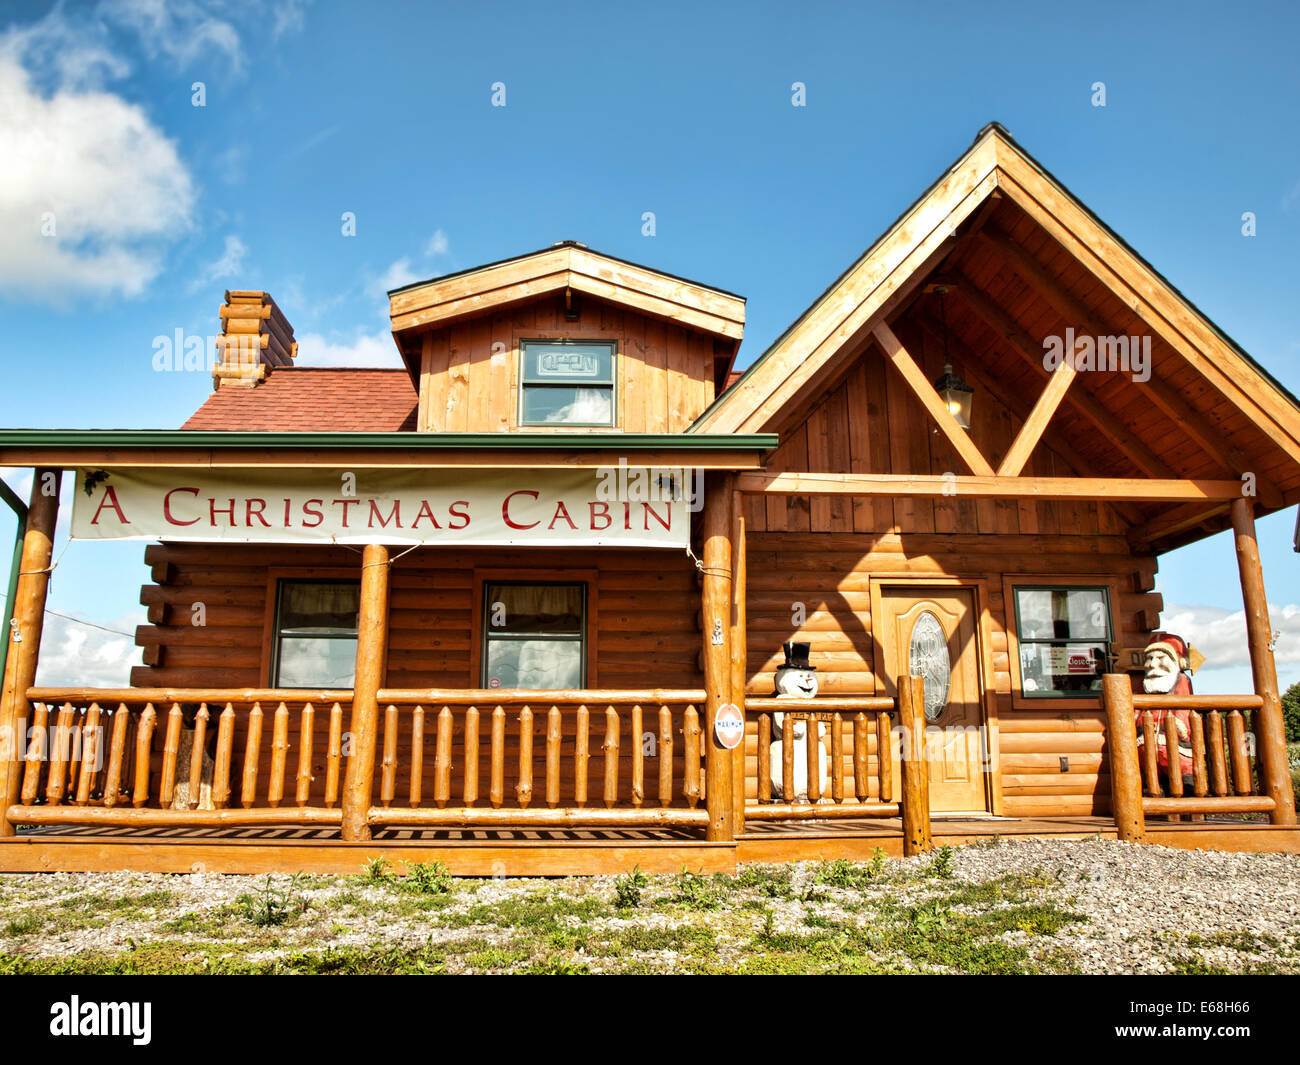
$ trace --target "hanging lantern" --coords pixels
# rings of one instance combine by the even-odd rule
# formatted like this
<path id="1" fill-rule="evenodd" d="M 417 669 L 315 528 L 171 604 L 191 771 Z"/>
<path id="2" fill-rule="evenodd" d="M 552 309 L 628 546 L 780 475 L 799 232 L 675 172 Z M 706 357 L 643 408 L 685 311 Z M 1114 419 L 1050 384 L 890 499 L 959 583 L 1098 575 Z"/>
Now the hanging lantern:
<path id="1" fill-rule="evenodd" d="M 950 413 L 962 428 L 969 430 L 971 423 L 971 414 L 973 395 L 973 389 L 958 375 L 954 374 L 948 353 L 948 333 L 946 321 L 946 309 L 944 298 L 947 292 L 947 287 L 943 285 L 936 285 L 933 290 L 940 297 L 940 307 L 943 336 L 945 362 L 943 375 L 934 382 L 935 387 Z"/>
<path id="2" fill-rule="evenodd" d="M 951 364 L 946 362 L 943 375 L 934 382 L 937 391 L 950 412 L 963 429 L 970 429 L 973 391 L 959 375 L 953 373 Z"/>

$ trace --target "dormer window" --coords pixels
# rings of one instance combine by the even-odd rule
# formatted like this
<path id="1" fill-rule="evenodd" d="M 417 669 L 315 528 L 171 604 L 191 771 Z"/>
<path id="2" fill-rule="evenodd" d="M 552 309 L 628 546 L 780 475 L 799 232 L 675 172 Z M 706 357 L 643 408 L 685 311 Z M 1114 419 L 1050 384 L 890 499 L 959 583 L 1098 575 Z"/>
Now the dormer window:
<path id="1" fill-rule="evenodd" d="M 524 426 L 544 426 L 559 425 L 593 427 L 611 427 L 615 426 L 614 372 L 616 344 L 610 341 L 528 340 L 521 342 L 522 367 L 520 393 L 520 424 Z"/>

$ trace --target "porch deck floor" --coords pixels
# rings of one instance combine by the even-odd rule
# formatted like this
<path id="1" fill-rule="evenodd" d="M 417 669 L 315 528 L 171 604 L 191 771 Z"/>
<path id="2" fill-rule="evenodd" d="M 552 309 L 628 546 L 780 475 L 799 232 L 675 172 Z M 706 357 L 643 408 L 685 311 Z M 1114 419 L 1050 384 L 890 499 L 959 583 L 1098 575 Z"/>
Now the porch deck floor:
<path id="1" fill-rule="evenodd" d="M 295 872 L 357 874 L 370 858 L 385 854 L 394 864 L 442 860 L 454 874 L 469 876 L 548 876 L 622 873 L 638 867 L 647 872 L 678 872 L 683 868 L 726 873 L 745 863 L 835 859 L 868 860 L 878 848 L 891 857 L 902 854 L 901 822 L 896 817 L 853 820 L 752 822 L 734 843 L 705 842 L 695 830 L 666 828 L 379 828 L 369 842 L 344 842 L 334 827 L 273 826 L 196 828 L 180 827 L 53 826 L 24 830 L 0 843 L 0 871 L 138 871 L 238 873 Z M 936 817 L 931 827 L 934 844 L 958 846 L 992 839 L 1116 839 L 1114 821 L 1101 815 L 1030 818 Z M 1300 830 L 1259 823 L 1208 819 L 1197 822 L 1147 821 L 1147 843 L 1189 849 L 1300 852 Z"/>

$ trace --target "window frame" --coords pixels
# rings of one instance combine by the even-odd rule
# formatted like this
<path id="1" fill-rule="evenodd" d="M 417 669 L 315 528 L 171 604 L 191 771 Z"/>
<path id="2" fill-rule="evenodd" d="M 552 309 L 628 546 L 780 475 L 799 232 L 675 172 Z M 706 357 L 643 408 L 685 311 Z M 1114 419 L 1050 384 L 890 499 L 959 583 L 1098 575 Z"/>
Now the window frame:
<path id="1" fill-rule="evenodd" d="M 1100 590 L 1105 597 L 1109 639 L 1096 641 L 1104 646 L 1108 657 L 1112 652 L 1120 633 L 1116 610 L 1119 602 L 1118 580 L 1105 575 L 1091 574 L 1061 574 L 1053 575 L 1036 574 L 1032 575 L 1003 575 L 1004 618 L 1011 682 L 1012 707 L 1016 709 L 1076 709 L 1101 710 L 1101 691 L 1040 694 L 1026 693 L 1023 688 L 1020 653 L 1020 620 L 1016 589 Z M 1064 641 L 1029 640 L 1032 643 Z"/>
<path id="2" fill-rule="evenodd" d="M 264 683 L 268 688 L 288 690 L 330 690 L 322 685 L 312 685 L 304 687 L 287 687 L 280 682 L 281 646 L 283 635 L 282 615 L 284 591 L 289 584 L 348 584 L 360 586 L 360 579 L 350 574 L 346 576 L 314 573 L 309 574 L 285 573 L 274 573 L 269 577 L 270 607 L 267 629 L 267 654 Z M 355 628 L 350 636 L 314 634 L 306 638 L 335 640 L 349 638 L 355 643 L 359 635 Z M 355 672 L 353 682 L 345 687 L 355 689 Z"/>
<path id="3" fill-rule="evenodd" d="M 516 339 L 518 392 L 516 408 L 516 422 L 519 427 L 543 429 L 618 429 L 620 422 L 618 383 L 620 364 L 619 342 L 616 338 L 571 336 L 559 337 L 528 336 Z M 610 352 L 610 380 L 607 385 L 603 382 L 597 387 L 610 389 L 610 418 L 608 422 L 570 422 L 528 421 L 525 417 L 525 404 L 526 390 L 530 388 L 552 389 L 578 387 L 571 384 L 550 385 L 539 382 L 528 382 L 526 378 L 528 345 L 555 347 L 574 347 L 593 346 L 608 347 Z"/>
<path id="4" fill-rule="evenodd" d="M 579 688 L 586 688 L 589 635 L 587 610 L 588 586 L 586 582 L 569 580 L 543 580 L 493 579 L 483 581 L 480 591 L 480 641 L 479 683 L 482 688 L 487 689 L 489 685 L 488 671 L 489 647 L 494 633 L 490 622 L 491 612 L 487 599 L 490 587 L 551 587 L 578 588 L 580 592 L 581 608 L 579 628 L 576 639 L 580 647 L 580 669 Z M 572 634 L 509 634 L 498 631 L 495 636 L 509 641 L 513 639 L 572 644 L 576 640 Z M 540 688 L 527 690 L 547 691 L 562 690 Z"/>
<path id="5" fill-rule="evenodd" d="M 486 640 L 485 627 L 488 615 L 484 608 L 488 584 L 514 583 L 523 585 L 550 584 L 584 584 L 583 680 L 582 689 L 598 688 L 598 659 L 597 638 L 599 631 L 599 571 L 584 569 L 475 569 L 473 579 L 469 673 L 468 682 L 486 691 Z"/>

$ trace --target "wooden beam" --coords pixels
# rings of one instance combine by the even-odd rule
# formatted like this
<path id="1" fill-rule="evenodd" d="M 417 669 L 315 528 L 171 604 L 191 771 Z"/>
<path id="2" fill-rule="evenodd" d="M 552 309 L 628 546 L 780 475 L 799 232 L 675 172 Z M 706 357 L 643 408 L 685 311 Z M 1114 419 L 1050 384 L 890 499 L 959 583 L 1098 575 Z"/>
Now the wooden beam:
<path id="1" fill-rule="evenodd" d="M 975 283 L 959 271 L 952 274 L 955 283 L 951 291 L 961 298 L 991 329 L 1005 339 L 1015 353 L 1044 380 L 1049 374 L 1043 364 L 1044 351 L 1041 342 L 1033 339 L 1010 315 L 983 293 Z M 1139 438 L 1084 389 L 1077 389 L 1065 399 L 1066 404 L 1093 424 L 1125 456 L 1148 476 L 1159 477 L 1169 472 L 1169 464 L 1158 456 Z"/>
<path id="2" fill-rule="evenodd" d="M 1096 337 L 1114 335 L 1114 328 L 1078 300 L 1032 256 L 1027 253 L 1004 232 L 990 226 L 979 232 L 976 237 L 1000 256 L 1054 308 L 1067 324 Z M 1156 376 L 1152 367 L 1152 377 L 1142 385 L 1152 402 L 1166 413 L 1195 444 L 1227 472 L 1237 475 L 1252 471 L 1256 463 L 1209 424 L 1204 415 L 1189 403 L 1169 384 Z M 1281 496 L 1271 484 L 1266 484 L 1257 476 L 1261 496 L 1270 508 L 1281 505 Z"/>
<path id="3" fill-rule="evenodd" d="M 252 447 L 215 450 L 202 448 L 0 447 L 0 466 L 52 466 L 99 469 L 142 468 L 196 469 L 383 469 L 599 469 L 619 465 L 620 458 L 648 467 L 675 468 L 687 467 L 708 470 L 763 469 L 765 459 L 760 450 L 717 451 L 709 449 L 628 451 L 611 442 L 609 450 L 587 451 L 498 448 L 453 450 L 433 449 L 362 449 L 314 450 L 307 448 L 270 452 Z"/>
<path id="4" fill-rule="evenodd" d="M 1192 503 L 1174 508 L 1165 513 L 1130 528 L 1127 535 L 1129 542 L 1137 546 L 1143 546 L 1202 524 L 1210 519 L 1227 513 L 1230 503 L 1220 502 L 1208 507 L 1203 503 Z"/>
<path id="5" fill-rule="evenodd" d="M 995 188 L 988 196 L 965 227 L 959 230 L 958 236 L 963 243 L 980 231 L 997 211 L 1004 201 L 1002 193 Z"/>
<path id="6" fill-rule="evenodd" d="M 369 814 L 373 799 L 373 782 L 379 718 L 377 694 L 383 684 L 388 632 L 389 548 L 378 544 L 367 544 L 363 552 L 353 701 L 351 718 L 352 752 L 348 759 L 342 801 L 342 839 L 351 841 L 370 839 Z"/>
<path id="7" fill-rule="evenodd" d="M 707 811 L 676 808 L 620 808 L 604 809 L 588 807 L 524 808 L 457 807 L 437 808 L 422 807 L 411 809 L 375 807 L 370 814 L 370 825 L 403 827 L 434 826 L 471 828 L 478 827 L 572 828 L 609 827 L 703 827 L 707 822 Z"/>
<path id="8" fill-rule="evenodd" d="M 719 744 L 715 726 L 719 709 L 731 701 L 731 665 L 728 639 L 731 615 L 730 490 L 727 481 L 715 479 L 707 486 L 703 522 L 703 544 L 701 554 L 703 565 L 702 599 L 705 694 L 706 805 L 709 813 L 706 840 L 724 841 L 734 839 L 734 809 L 732 793 L 732 751 Z"/>
<path id="9" fill-rule="evenodd" d="M 1132 682 L 1127 674 L 1108 674 L 1103 677 L 1103 703 L 1107 719 L 1106 744 L 1111 779 L 1112 811 L 1119 839 L 1128 842 L 1141 842 L 1144 837 L 1144 822 L 1141 775 L 1138 758 Z"/>
<path id="10" fill-rule="evenodd" d="M 1160 332 L 1200 375 L 1255 424 L 1260 425 L 1260 412 L 1273 420 L 1275 425 L 1264 430 L 1294 460 L 1300 460 L 1300 419 L 1293 404 L 1197 310 L 1148 265 L 1103 226 L 1035 164 L 1003 145 L 999 150 L 999 188 L 1090 271 L 1126 305 Z"/>
<path id="11" fill-rule="evenodd" d="M 395 334 L 414 329 L 437 326 L 494 308 L 560 290 L 580 291 L 737 341 L 743 336 L 745 305 L 741 298 L 628 263 L 612 260 L 585 249 L 566 246 L 449 278 L 433 281 L 390 297 L 391 328 Z"/>
<path id="12" fill-rule="evenodd" d="M 747 473 L 736 476 L 739 491 L 755 494 L 939 497 L 1029 498 L 1051 500 L 1218 501 L 1240 499 L 1241 484 L 1237 481 L 1098 478 L 1013 477 L 954 475 L 883 475 L 795 473 Z"/>
<path id="13" fill-rule="evenodd" d="M 16 830 L 6 811 L 19 800 L 23 772 L 22 749 L 28 703 L 26 692 L 34 683 L 42 635 L 62 470 L 37 467 L 34 472 L 30 504 L 22 546 L 12 619 L 13 632 L 0 633 L 4 643 L 6 658 L 3 690 L 0 694 L 0 803 L 0 837 L 14 836 Z"/>
<path id="14" fill-rule="evenodd" d="M 932 189 L 930 193 L 880 239 L 766 352 L 750 374 L 696 424 L 695 431 L 741 432 L 749 425 L 764 425 L 808 384 L 809 378 L 834 374 L 836 354 L 847 357 L 857 352 L 859 338 L 865 339 L 871 326 L 899 309 L 912 289 L 949 253 L 949 242 L 961 224 L 977 210 L 997 186 L 996 152 L 988 140 L 978 145 Z"/>
<path id="15" fill-rule="evenodd" d="M 1018 476 L 1038 443 L 1076 375 L 1076 371 L 1072 362 L 1065 360 L 1056 368 L 997 470 L 997 476 Z"/>
<path id="16" fill-rule="evenodd" d="M 901 809 L 904 855 L 909 856 L 931 850 L 931 826 L 929 792 L 929 766 L 926 755 L 926 720 L 924 712 L 924 680 L 918 676 L 900 676 L 897 683 L 899 720 L 901 729 L 900 760 L 902 800 Z"/>
<path id="17" fill-rule="evenodd" d="M 940 398 L 932 383 L 927 379 L 908 351 L 887 324 L 881 322 L 874 327 L 873 334 L 888 358 L 972 473 L 990 477 L 994 470 L 977 448 L 967 432 L 960 426 Z"/>
<path id="18" fill-rule="evenodd" d="M 985 371 L 981 360 L 958 338 L 949 331 L 948 340 L 962 360 L 962 372 L 977 388 L 991 396 L 1024 423 L 1031 408 L 1003 387 L 1002 383 Z M 1065 434 L 1060 426 L 1049 423 L 1045 428 L 1042 439 L 1074 474 L 1083 477 L 1099 477 L 1096 470 L 1080 460 L 1076 444 Z M 1145 520 L 1143 513 L 1136 507 L 1120 500 L 1110 503 L 1130 525 L 1140 524 Z M 913 316 L 924 329 L 941 340 L 944 334 L 942 324 L 928 313 L 918 312 Z"/>
<path id="19" fill-rule="evenodd" d="M 730 701 L 739 708 L 743 720 L 746 716 L 745 691 L 748 671 L 747 618 L 747 544 L 744 497 L 735 487 L 735 475 L 729 477 L 727 489 L 730 503 L 731 584 L 730 667 L 731 690 Z M 744 832 L 745 804 L 745 743 L 732 751 L 732 776 L 734 832 L 738 834 Z"/>
<path id="20" fill-rule="evenodd" d="M 1261 793 L 1276 801 L 1269 820 L 1276 825 L 1295 825 L 1297 821 L 1282 712 L 1272 645 L 1272 630 L 1255 529 L 1253 501 L 1239 496 L 1231 504 L 1231 517 L 1245 610 L 1249 652 L 1255 691 L 1264 702 L 1255 715 L 1255 731 L 1257 739 L 1256 763 L 1259 771 Z"/>

